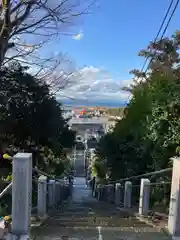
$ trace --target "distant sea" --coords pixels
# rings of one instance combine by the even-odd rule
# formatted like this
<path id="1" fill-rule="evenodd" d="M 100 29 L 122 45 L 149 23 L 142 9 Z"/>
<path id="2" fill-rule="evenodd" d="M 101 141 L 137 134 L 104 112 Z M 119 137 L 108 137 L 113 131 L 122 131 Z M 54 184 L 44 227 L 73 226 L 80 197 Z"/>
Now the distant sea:
<path id="1" fill-rule="evenodd" d="M 70 100 L 65 100 L 61 101 L 58 101 L 62 103 L 62 105 L 66 106 L 66 105 L 74 107 L 79 107 L 83 106 L 92 107 L 90 106 L 94 107 L 96 106 L 103 107 L 108 107 L 112 108 L 115 107 L 113 108 L 123 107 L 127 105 L 127 103 L 112 101 L 97 101 L 99 102 L 90 101 L 74 100 L 76 101 Z"/>

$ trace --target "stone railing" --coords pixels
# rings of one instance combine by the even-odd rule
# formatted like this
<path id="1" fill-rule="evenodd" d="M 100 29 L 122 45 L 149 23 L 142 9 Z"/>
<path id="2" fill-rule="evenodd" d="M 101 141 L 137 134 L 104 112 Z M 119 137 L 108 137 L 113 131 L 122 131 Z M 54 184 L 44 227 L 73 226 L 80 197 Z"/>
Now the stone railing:
<path id="1" fill-rule="evenodd" d="M 146 218 L 150 212 L 150 190 L 154 184 L 147 178 L 153 175 L 163 174 L 168 172 L 172 172 L 172 181 L 170 182 L 171 188 L 171 192 L 169 201 L 169 205 L 167 217 L 167 225 L 166 227 L 170 235 L 174 237 L 180 237 L 180 158 L 173 158 L 173 168 L 170 168 L 155 172 L 144 174 L 137 176 L 133 176 L 129 178 L 119 180 L 118 182 L 113 182 L 106 185 L 97 184 L 95 178 L 92 182 L 92 188 L 93 196 L 97 198 L 100 201 L 105 201 L 109 203 L 115 204 L 121 208 L 122 210 L 129 211 L 134 214 L 132 201 L 133 193 L 133 187 L 132 180 L 135 179 L 140 178 L 139 193 L 139 201 L 137 211 L 135 215 L 141 218 L 144 217 Z M 161 183 L 155 183 L 158 184 L 170 184 L 167 182 L 163 182 Z M 162 216 L 166 216 L 163 213 Z"/>
<path id="2" fill-rule="evenodd" d="M 11 157 L 12 163 L 12 182 L 0 194 L 1 198 L 11 186 L 12 188 L 12 218 L 11 231 L 7 234 L 6 239 L 10 240 L 21 239 L 29 239 L 29 234 L 31 223 L 32 199 L 32 181 L 35 181 L 37 184 L 37 206 L 36 208 L 37 216 L 41 219 L 47 218 L 48 210 L 58 203 L 66 199 L 71 193 L 72 186 L 72 182 L 61 180 L 50 179 L 49 175 L 40 171 L 36 168 L 32 168 L 32 153 L 17 153 L 15 156 Z M 35 171 L 39 177 L 35 179 L 32 175 Z"/>

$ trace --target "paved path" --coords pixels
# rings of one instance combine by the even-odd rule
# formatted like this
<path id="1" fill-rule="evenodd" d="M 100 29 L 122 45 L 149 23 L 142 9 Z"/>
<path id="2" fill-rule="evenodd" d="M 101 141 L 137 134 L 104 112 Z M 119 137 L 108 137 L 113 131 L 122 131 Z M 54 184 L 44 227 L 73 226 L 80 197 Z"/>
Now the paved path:
<path id="1" fill-rule="evenodd" d="M 45 223 L 44 225 L 35 230 L 34 235 L 36 235 L 36 240 L 71 240 L 138 240 L 169 240 L 170 238 L 163 233 L 158 230 L 143 223 L 139 221 L 134 217 L 129 216 L 129 215 L 118 210 L 114 205 L 101 202 L 99 202 L 91 196 L 91 192 L 86 186 L 84 178 L 75 178 L 74 187 L 73 198 L 67 202 L 57 208 L 56 210 Z"/>

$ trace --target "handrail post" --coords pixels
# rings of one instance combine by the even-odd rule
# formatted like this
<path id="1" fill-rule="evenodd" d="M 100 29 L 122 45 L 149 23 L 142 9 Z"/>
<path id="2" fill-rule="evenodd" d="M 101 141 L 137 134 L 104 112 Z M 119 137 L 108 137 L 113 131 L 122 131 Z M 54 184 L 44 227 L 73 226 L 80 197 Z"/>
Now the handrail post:
<path id="1" fill-rule="evenodd" d="M 178 237 L 180 237 L 180 158 L 173 158 L 173 169 L 172 176 L 171 191 L 170 204 L 169 211 L 168 228 L 170 235 L 171 233 L 173 237 L 177 237 L 179 239 Z"/>
<path id="2" fill-rule="evenodd" d="M 97 189 L 97 199 L 100 201 L 102 198 L 102 185 L 100 184 L 98 184 Z"/>
<path id="3" fill-rule="evenodd" d="M 47 177 L 42 175 L 42 176 L 39 177 L 38 182 L 38 199 L 37 208 L 38 216 L 44 218 L 46 215 L 47 211 L 46 207 L 47 193 Z"/>
<path id="4" fill-rule="evenodd" d="M 110 203 L 114 203 L 114 185 L 112 184 L 108 184 L 107 187 L 108 195 L 108 199 L 106 200 Z"/>
<path id="5" fill-rule="evenodd" d="M 32 154 L 30 153 L 18 153 L 13 157 L 12 186 L 12 233 L 7 236 L 7 239 L 14 239 L 18 236 L 24 236 L 28 237 L 29 233 L 31 216 L 32 191 Z"/>
<path id="6" fill-rule="evenodd" d="M 48 187 L 48 206 L 51 207 L 54 205 L 55 201 L 55 180 L 49 180 Z"/>
<path id="7" fill-rule="evenodd" d="M 97 182 L 95 177 L 93 177 L 92 182 L 92 194 L 94 198 L 96 194 L 96 192 Z"/>
<path id="8" fill-rule="evenodd" d="M 124 196 L 124 208 L 131 208 L 131 204 L 132 192 L 132 183 L 130 181 L 126 181 L 125 183 Z"/>
<path id="9" fill-rule="evenodd" d="M 141 179 L 140 193 L 139 206 L 139 215 L 148 215 L 149 209 L 150 187 L 150 183 L 149 179 L 147 179 L 143 178 L 144 179 Z"/>
<path id="10" fill-rule="evenodd" d="M 116 205 L 120 205 L 121 203 L 121 184 L 120 183 L 116 183 L 115 188 L 115 203 Z"/>
<path id="11" fill-rule="evenodd" d="M 60 202 L 61 198 L 61 184 L 58 180 L 55 184 L 55 201 L 56 203 Z"/>

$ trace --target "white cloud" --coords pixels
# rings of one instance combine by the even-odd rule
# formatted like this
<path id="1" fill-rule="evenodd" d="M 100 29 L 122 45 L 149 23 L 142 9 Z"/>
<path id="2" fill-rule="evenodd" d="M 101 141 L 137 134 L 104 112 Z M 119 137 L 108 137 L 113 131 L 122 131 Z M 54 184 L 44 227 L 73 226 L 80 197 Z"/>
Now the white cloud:
<path id="1" fill-rule="evenodd" d="M 81 31 L 80 33 L 73 36 L 72 38 L 75 40 L 80 40 L 84 37 L 84 33 Z"/>
<path id="2" fill-rule="evenodd" d="M 65 98 L 62 96 L 68 96 L 77 100 L 92 101 L 109 101 L 114 102 L 112 101 L 121 102 L 127 102 L 130 97 L 130 93 L 126 92 L 127 91 L 122 91 L 121 87 L 126 87 L 130 86 L 131 83 L 132 85 L 132 79 L 128 80 L 114 81 L 109 75 L 109 74 L 102 69 L 96 68 L 91 66 L 89 67 L 85 67 L 72 74 L 65 89 L 57 93 L 57 99 L 61 100 Z"/>

